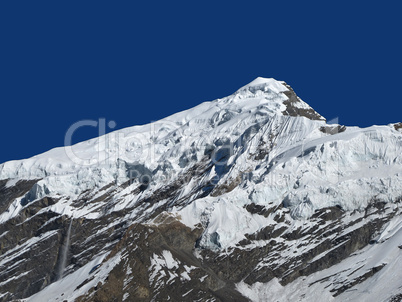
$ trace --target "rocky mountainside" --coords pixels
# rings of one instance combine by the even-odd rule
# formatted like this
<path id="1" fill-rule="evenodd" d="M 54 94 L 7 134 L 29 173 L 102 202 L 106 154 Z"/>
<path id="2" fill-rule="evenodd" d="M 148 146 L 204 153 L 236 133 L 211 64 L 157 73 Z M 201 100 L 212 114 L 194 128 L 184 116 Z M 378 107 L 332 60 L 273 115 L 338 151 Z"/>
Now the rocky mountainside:
<path id="1" fill-rule="evenodd" d="M 57 148 L 28 159 L 0 164 L 0 301 L 295 301 L 402 301 L 402 215 L 402 124 L 361 128 L 331 124 L 295 94 L 288 84 L 272 79 L 258 78 L 227 97 L 206 103 L 150 124 L 123 129 L 69 147 Z"/>

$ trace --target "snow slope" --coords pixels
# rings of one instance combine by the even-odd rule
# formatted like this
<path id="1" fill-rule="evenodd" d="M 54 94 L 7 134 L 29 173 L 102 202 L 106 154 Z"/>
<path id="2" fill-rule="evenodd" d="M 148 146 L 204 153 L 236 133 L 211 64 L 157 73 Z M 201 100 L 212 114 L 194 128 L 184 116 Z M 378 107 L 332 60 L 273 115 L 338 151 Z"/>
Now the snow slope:
<path id="1" fill-rule="evenodd" d="M 237 290 L 254 301 L 265 301 L 269 295 L 280 301 L 283 296 L 292 297 L 291 293 L 296 289 L 301 289 L 305 296 L 293 298 L 310 299 L 318 292 L 326 296 L 328 301 L 335 298 L 324 289 L 327 283 L 316 281 L 330 275 L 345 279 L 348 264 L 358 262 L 370 269 L 381 264 L 377 257 L 392 244 L 392 252 L 388 253 L 387 264 L 380 274 L 400 263 L 400 256 L 394 246 L 400 241 L 401 222 L 398 203 L 402 198 L 402 132 L 392 125 L 361 128 L 329 124 L 307 104 L 298 98 L 286 83 L 272 79 L 258 78 L 227 97 L 203 104 L 150 124 L 123 129 L 68 147 L 57 148 L 28 159 L 7 162 L 0 165 L 0 180 L 7 180 L 6 187 L 11 189 L 22 180 L 38 180 L 26 194 L 10 201 L 7 209 L 0 214 L 0 224 L 5 224 L 24 213 L 31 206 L 47 196 L 57 201 L 39 210 L 35 216 L 50 212 L 76 220 L 85 219 L 97 221 L 110 214 L 127 210 L 124 217 L 96 232 L 101 233 L 123 222 L 156 224 L 154 212 L 165 211 L 179 218 L 183 224 L 195 231 L 200 225 L 203 231 L 197 243 L 199 248 L 230 254 L 239 249 L 246 250 L 268 245 L 269 239 L 252 240 L 246 247 L 239 247 L 254 234 L 258 234 L 270 226 L 275 233 L 287 227 L 287 234 L 298 229 L 313 229 L 316 223 L 311 219 L 317 211 L 338 207 L 347 213 L 340 220 L 345 229 L 336 236 L 361 228 L 365 223 L 354 223 L 363 217 L 352 213 L 363 212 L 375 202 L 390 203 L 393 213 L 387 231 L 394 234 L 380 245 L 368 246 L 362 252 L 346 259 L 339 264 L 282 286 L 279 279 L 251 284 L 237 282 Z M 285 251 L 282 259 L 261 261 L 254 271 L 281 265 L 296 255 L 302 255 L 320 243 L 287 256 Z M 57 282 L 71 288 L 80 280 L 81 271 L 86 275 L 93 262 Z M 340 293 L 343 301 L 368 293 L 374 286 L 371 279 L 360 284 L 353 294 Z M 36 301 L 57 293 L 55 283 L 30 300 Z M 293 251 L 295 243 L 280 238 L 276 241 Z M 154 256 L 152 264 L 156 266 L 170 252 Z M 399 275 L 395 275 L 388 285 L 394 289 Z M 7 254 L 0 257 L 0 261 L 11 261 Z M 109 271 L 105 270 L 96 281 L 101 281 Z M 100 259 L 104 253 L 95 254 L 93 259 Z M 70 297 L 77 297 L 77 293 L 68 291 Z M 263 208 L 266 214 L 258 213 Z M 324 223 L 322 229 L 330 224 Z"/>
<path id="2" fill-rule="evenodd" d="M 288 202 L 294 217 L 307 218 L 317 209 L 337 205 L 349 210 L 364 208 L 373 197 L 388 201 L 400 197 L 402 188 L 401 165 L 402 135 L 391 126 L 375 126 L 364 129 L 348 128 L 344 132 L 331 135 L 321 132 L 320 128 L 326 125 L 324 120 L 312 120 L 301 116 L 295 117 L 284 115 L 286 96 L 281 93 L 288 90 L 283 83 L 272 79 L 258 78 L 228 97 L 205 103 L 151 124 L 124 129 L 76 145 L 71 148 L 57 148 L 29 159 L 9 162 L 0 165 L 0 179 L 24 179 L 41 178 L 33 198 L 41 198 L 46 195 L 64 196 L 72 200 L 85 191 L 102 187 L 113 182 L 120 184 L 128 180 L 127 165 L 142 165 L 152 172 L 152 188 L 156 189 L 166 184 L 166 178 L 173 179 L 187 168 L 180 163 L 202 158 L 206 147 L 217 143 L 224 144 L 231 154 L 228 165 L 234 162 L 226 176 L 219 175 L 219 171 L 212 171 L 208 177 L 212 179 L 219 179 L 219 183 L 235 178 L 246 171 L 252 171 L 252 179 L 246 179 L 248 191 L 252 190 L 252 201 L 257 204 Z M 97 217 L 96 210 L 91 209 L 69 210 L 68 201 L 61 209 L 55 206 L 54 210 L 78 217 L 91 215 Z M 250 157 L 268 137 L 272 146 L 263 146 L 270 152 L 259 165 Z M 20 201 L 16 199 L 8 213 L 3 213 L 0 217 L 2 223 L 19 213 L 22 208 Z M 237 204 L 241 206 L 248 202 L 246 190 L 235 194 L 241 200 Z M 119 203 L 136 202 L 125 199 Z M 209 207 L 206 199 L 202 208 Z M 216 209 L 216 216 L 221 217 L 220 211 Z M 248 129 L 249 137 L 243 135 Z M 302 102 L 300 106 L 309 106 Z"/>
<path id="3" fill-rule="evenodd" d="M 285 198 L 289 198 L 296 216 L 308 216 L 314 209 L 336 204 L 352 209 L 364 206 L 370 196 L 376 195 L 387 200 L 395 198 L 401 186 L 401 153 L 402 139 L 400 134 L 390 126 L 375 126 L 365 129 L 349 128 L 345 131 L 331 136 L 318 130 L 325 125 L 325 121 L 282 115 L 285 108 L 283 101 L 288 98 L 281 93 L 288 90 L 283 83 L 272 79 L 258 78 L 228 97 L 205 103 L 151 124 L 123 129 L 70 147 L 57 148 L 25 160 L 11 161 L 0 165 L 0 179 L 41 179 L 33 198 L 40 198 L 46 195 L 59 195 L 74 198 L 86 190 L 102 187 L 112 182 L 122 183 L 128 180 L 126 164 L 143 165 L 153 173 L 154 183 L 161 185 L 159 180 L 168 177 L 157 171 L 168 164 L 169 178 L 173 178 L 185 169 L 179 164 L 185 158 L 202 158 L 206 146 L 212 145 L 220 140 L 235 152 L 239 148 L 246 148 L 240 155 L 235 154 L 228 160 L 236 162 L 230 174 L 235 174 L 235 170 L 242 172 L 252 169 L 254 178 L 259 178 L 262 195 L 269 192 L 272 200 L 280 202 Z M 273 145 L 265 161 L 268 165 L 254 169 L 255 163 L 250 162 L 249 155 L 256 151 L 259 142 L 268 135 L 273 137 Z M 0 217 L 0 221 L 5 221 L 21 210 L 16 200 L 10 213 Z M 336 195 L 326 194 L 324 199 L 322 192 L 327 190 L 337 191 Z M 251 138 L 240 136 L 249 128 Z M 348 201 L 341 195 L 356 193 Z M 310 200 L 308 206 L 301 205 L 303 200 Z M 291 189 L 297 181 L 299 189 Z M 300 100 L 299 106 L 309 106 Z"/>

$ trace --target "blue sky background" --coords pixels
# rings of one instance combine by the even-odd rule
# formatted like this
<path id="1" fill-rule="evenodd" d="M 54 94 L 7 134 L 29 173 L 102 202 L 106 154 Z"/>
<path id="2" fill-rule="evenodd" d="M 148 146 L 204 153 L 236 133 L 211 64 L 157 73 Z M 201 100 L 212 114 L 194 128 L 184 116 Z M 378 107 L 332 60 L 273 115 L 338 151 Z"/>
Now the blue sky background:
<path id="1" fill-rule="evenodd" d="M 200 103 L 229 95 L 258 76 L 275 78 L 289 83 L 301 98 L 328 119 L 339 117 L 340 124 L 364 126 L 401 121 L 402 99 L 401 95 L 402 65 L 400 40 L 402 25 L 401 11 L 397 1 L 275 1 L 244 1 L 240 3 L 232 1 L 149 1 L 139 3 L 132 1 L 1 1 L 0 6 L 0 130 L 1 137 L 0 162 L 29 157 L 64 144 L 64 133 L 71 124 L 80 120 L 104 118 L 115 121 L 118 129 L 157 120 Z M 75 133 L 74 143 L 97 136 L 97 129 L 86 127 Z"/>

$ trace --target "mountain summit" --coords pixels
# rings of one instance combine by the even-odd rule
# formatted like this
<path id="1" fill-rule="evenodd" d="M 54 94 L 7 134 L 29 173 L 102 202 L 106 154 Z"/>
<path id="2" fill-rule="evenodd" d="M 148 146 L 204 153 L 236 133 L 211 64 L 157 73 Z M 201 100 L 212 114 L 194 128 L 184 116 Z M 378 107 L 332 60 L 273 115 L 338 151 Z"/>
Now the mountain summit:
<path id="1" fill-rule="evenodd" d="M 288 84 L 272 79 L 258 78 L 227 97 L 205 103 L 150 124 L 123 129 L 71 146 L 67 143 L 74 131 L 80 127 L 96 125 L 102 131 L 105 120 L 77 122 L 66 133 L 66 147 L 57 148 L 28 159 L 7 162 L 0 165 L 0 301 L 152 301 L 398 301 L 402 296 L 400 287 L 402 255 L 401 205 L 402 197 L 402 130 L 399 124 L 361 128 L 332 124 L 299 98 Z"/>

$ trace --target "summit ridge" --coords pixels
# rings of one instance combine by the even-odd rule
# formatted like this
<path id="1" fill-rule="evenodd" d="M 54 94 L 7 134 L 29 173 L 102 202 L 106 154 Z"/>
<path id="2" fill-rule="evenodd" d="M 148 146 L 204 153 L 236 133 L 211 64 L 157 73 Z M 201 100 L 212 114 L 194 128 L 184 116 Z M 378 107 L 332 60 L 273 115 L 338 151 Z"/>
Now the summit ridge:
<path id="1" fill-rule="evenodd" d="M 119 301 L 266 301 L 274 298 L 279 301 L 297 300 L 302 301 L 393 301 L 400 297 L 402 224 L 402 133 L 399 124 L 362 128 L 331 124 L 299 97 L 287 83 L 268 78 L 259 77 L 227 97 L 204 103 L 149 124 L 121 129 L 75 145 L 56 148 L 28 159 L 7 162 L 0 165 L 0 301 Z M 81 124 L 74 124 L 67 135 Z"/>

